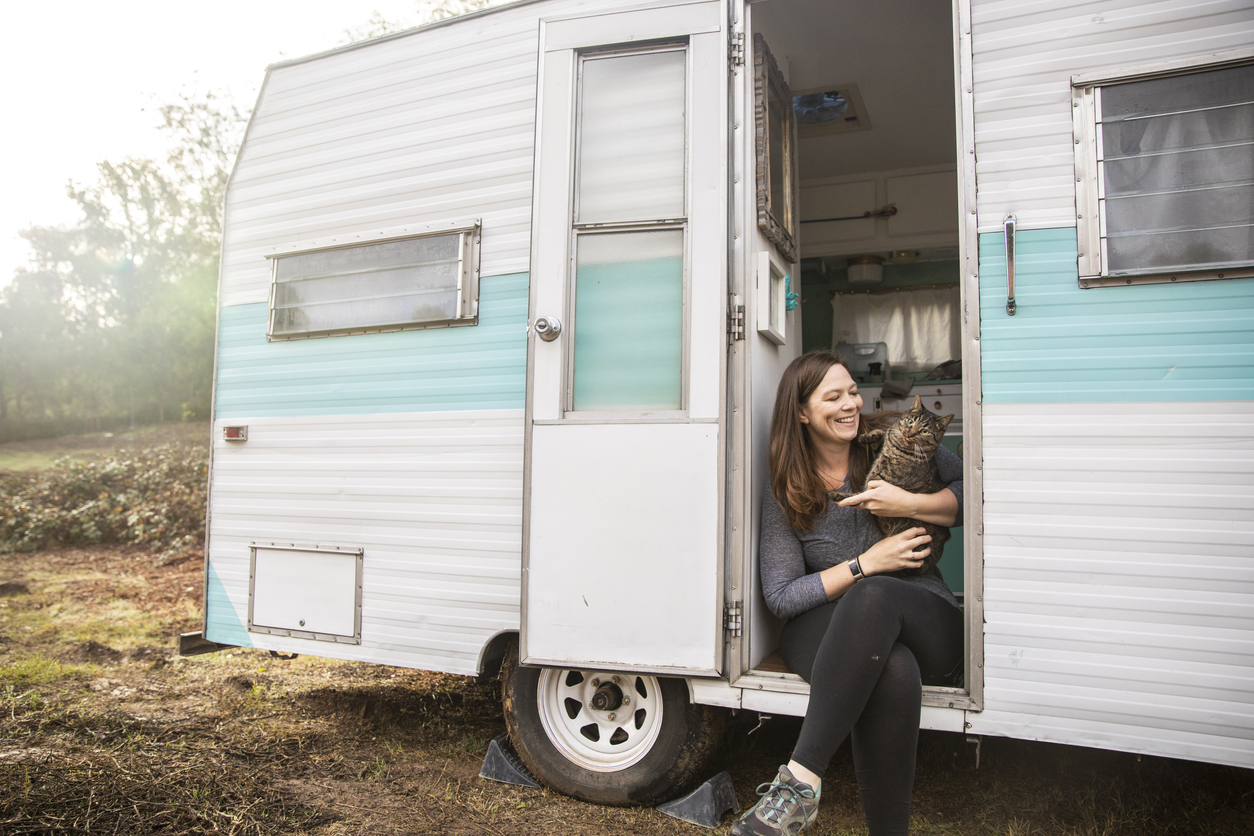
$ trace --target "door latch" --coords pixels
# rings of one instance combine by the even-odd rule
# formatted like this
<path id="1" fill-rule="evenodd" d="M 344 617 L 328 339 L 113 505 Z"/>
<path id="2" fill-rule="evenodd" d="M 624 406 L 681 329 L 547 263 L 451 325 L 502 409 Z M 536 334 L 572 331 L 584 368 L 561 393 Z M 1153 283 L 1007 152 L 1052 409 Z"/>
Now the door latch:
<path id="1" fill-rule="evenodd" d="M 547 342 L 553 341 L 560 335 L 562 328 L 560 321 L 554 317 L 539 317 L 535 322 L 533 326 L 536 334 L 543 340 Z"/>
<path id="2" fill-rule="evenodd" d="M 743 618 L 741 602 L 730 602 L 725 605 L 724 629 L 733 637 L 741 637 L 743 630 Z"/>

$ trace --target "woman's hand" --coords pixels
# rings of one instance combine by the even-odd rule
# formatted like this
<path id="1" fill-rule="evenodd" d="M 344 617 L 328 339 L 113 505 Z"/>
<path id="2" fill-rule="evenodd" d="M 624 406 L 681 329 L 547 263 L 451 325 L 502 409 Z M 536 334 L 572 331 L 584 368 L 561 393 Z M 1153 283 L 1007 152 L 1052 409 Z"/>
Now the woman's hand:
<path id="1" fill-rule="evenodd" d="M 955 524 L 958 508 L 957 498 L 952 491 L 945 489 L 933 494 L 918 494 L 909 492 L 897 486 L 882 480 L 870 480 L 865 491 L 840 501 L 839 506 L 863 508 L 876 516 L 910 518 L 948 527 Z"/>
<path id="2" fill-rule="evenodd" d="M 918 569 L 930 551 L 931 536 L 921 527 L 914 527 L 896 535 L 882 539 L 859 557 L 858 562 L 864 575 L 869 575 L 893 572 L 904 569 Z"/>
<path id="3" fill-rule="evenodd" d="M 868 511 L 877 516 L 892 517 L 913 517 L 916 495 L 888 482 L 880 480 L 872 480 L 867 483 L 867 489 L 860 493 L 840 501 L 838 505 L 858 507 Z"/>

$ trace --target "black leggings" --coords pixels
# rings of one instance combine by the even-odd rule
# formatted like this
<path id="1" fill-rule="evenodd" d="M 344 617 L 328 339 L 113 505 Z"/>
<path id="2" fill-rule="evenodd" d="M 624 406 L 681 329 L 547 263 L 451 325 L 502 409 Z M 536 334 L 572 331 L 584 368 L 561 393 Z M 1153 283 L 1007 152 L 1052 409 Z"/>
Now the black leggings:
<path id="1" fill-rule="evenodd" d="M 792 759 L 821 776 L 845 737 L 852 732 L 852 748 L 859 789 L 871 836 L 908 833 L 921 707 L 921 684 L 951 684 L 961 670 L 963 647 L 962 612 L 943 598 L 914 582 L 887 576 L 875 576 L 856 583 L 841 598 L 791 619 L 782 630 L 780 653 L 789 668 L 812 684 L 809 705 Z"/>

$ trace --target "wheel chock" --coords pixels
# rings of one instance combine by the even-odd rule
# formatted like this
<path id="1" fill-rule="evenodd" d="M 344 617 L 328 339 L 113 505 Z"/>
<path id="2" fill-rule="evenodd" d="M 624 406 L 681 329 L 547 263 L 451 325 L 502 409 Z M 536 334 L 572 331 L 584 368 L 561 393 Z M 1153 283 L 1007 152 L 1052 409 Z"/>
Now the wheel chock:
<path id="1" fill-rule="evenodd" d="M 491 741 L 478 777 L 502 783 L 531 788 L 540 788 L 541 786 L 531 775 L 518 757 L 509 740 L 507 733 L 502 733 Z"/>
<path id="2" fill-rule="evenodd" d="M 709 829 L 717 827 L 725 813 L 739 814 L 740 810 L 729 773 L 724 771 L 708 780 L 695 790 L 684 797 L 659 805 L 655 809 L 669 816 Z"/>

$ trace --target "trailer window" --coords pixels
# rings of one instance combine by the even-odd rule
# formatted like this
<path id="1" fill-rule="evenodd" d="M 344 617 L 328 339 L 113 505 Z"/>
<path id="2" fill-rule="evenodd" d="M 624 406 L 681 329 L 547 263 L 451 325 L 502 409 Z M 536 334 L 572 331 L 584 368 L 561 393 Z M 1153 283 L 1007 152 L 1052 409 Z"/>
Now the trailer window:
<path id="1" fill-rule="evenodd" d="M 1192 68 L 1183 72 L 1075 85 L 1077 204 L 1081 282 L 1099 284 L 1227 278 L 1254 275 L 1254 96 L 1254 62 L 1236 66 Z"/>
<path id="2" fill-rule="evenodd" d="M 477 318 L 478 282 L 478 224 L 435 234 L 386 240 L 362 245 L 297 252 L 273 258 L 271 300 L 268 339 L 275 340 L 474 324 Z"/>

